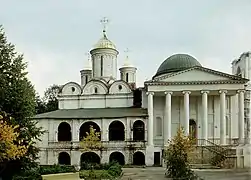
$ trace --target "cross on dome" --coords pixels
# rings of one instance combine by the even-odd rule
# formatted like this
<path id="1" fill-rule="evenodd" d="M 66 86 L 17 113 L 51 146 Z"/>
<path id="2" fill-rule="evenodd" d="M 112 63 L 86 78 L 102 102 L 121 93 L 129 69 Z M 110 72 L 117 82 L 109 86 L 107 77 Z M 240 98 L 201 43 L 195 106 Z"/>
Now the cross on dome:
<path id="1" fill-rule="evenodd" d="M 124 63 L 122 67 L 132 67 L 134 66 L 130 63 L 129 56 L 130 55 L 128 55 L 130 51 L 127 47 L 124 51 L 126 55 L 126 57 Z"/>
<path id="2" fill-rule="evenodd" d="M 107 25 L 109 22 L 109 21 L 105 16 L 104 18 L 100 20 L 100 21 L 103 26 L 103 32 L 105 36 Z"/>

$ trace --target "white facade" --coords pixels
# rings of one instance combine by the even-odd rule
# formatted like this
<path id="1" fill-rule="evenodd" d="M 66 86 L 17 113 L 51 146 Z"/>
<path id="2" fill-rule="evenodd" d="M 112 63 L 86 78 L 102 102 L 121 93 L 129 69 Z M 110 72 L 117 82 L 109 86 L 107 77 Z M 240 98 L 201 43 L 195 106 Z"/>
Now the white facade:
<path id="1" fill-rule="evenodd" d="M 118 52 L 114 44 L 105 35 L 91 51 L 92 59 L 92 77 L 86 81 L 81 78 L 81 85 L 74 82 L 69 82 L 63 86 L 58 98 L 59 102 L 59 110 L 47 113 L 37 115 L 35 118 L 39 123 L 47 132 L 42 138 L 38 145 L 41 149 L 40 154 L 40 164 L 56 164 L 64 161 L 64 163 L 79 166 L 81 162 L 81 155 L 87 152 L 82 152 L 79 143 L 81 137 L 85 131 L 87 125 L 94 125 L 101 133 L 101 140 L 104 148 L 93 152 L 99 157 L 101 163 L 109 162 L 112 159 L 120 160 L 121 163 L 132 164 L 160 165 L 161 161 L 162 151 L 167 141 L 171 139 L 176 133 L 178 127 L 183 126 L 186 134 L 191 134 L 198 139 L 198 145 L 207 145 L 207 142 L 211 142 L 221 145 L 229 145 L 238 143 L 242 145 L 246 143 L 247 136 L 244 130 L 247 126 L 244 109 L 245 90 L 248 77 L 241 77 L 220 72 L 200 66 L 193 66 L 154 76 L 152 80 L 145 82 L 145 87 L 136 89 L 130 85 L 136 83 L 136 67 L 130 66 L 124 66 L 120 68 L 121 79 L 117 81 L 117 58 Z M 89 71 L 86 71 L 88 75 L 90 77 Z"/>

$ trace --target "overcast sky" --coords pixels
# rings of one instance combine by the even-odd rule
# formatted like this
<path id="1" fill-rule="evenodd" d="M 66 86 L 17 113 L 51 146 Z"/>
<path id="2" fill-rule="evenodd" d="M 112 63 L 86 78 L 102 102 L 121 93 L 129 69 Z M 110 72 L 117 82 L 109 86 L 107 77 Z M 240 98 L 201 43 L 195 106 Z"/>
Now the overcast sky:
<path id="1" fill-rule="evenodd" d="M 195 57 L 203 66 L 229 73 L 231 73 L 231 64 L 232 60 L 239 57 L 241 53 L 251 49 L 251 0 L 144 0 L 39 0 L 0 0 L 1 7 L 0 16 L 0 24 L 2 24 L 8 37 L 9 41 L 16 45 L 17 51 L 24 54 L 25 58 L 28 63 L 29 76 L 37 91 L 42 95 L 44 90 L 52 84 L 63 84 L 70 81 L 80 82 L 80 71 L 85 65 L 87 61 L 86 54 L 101 37 L 102 27 L 100 23 L 100 19 L 105 16 L 111 20 L 107 30 L 108 38 L 114 42 L 120 52 L 118 59 L 118 65 L 120 66 L 125 58 L 124 50 L 129 47 L 130 51 L 129 56 L 134 65 L 138 68 L 137 75 L 138 85 L 142 86 L 144 81 L 152 77 L 163 60 L 175 53 L 187 53 Z"/>

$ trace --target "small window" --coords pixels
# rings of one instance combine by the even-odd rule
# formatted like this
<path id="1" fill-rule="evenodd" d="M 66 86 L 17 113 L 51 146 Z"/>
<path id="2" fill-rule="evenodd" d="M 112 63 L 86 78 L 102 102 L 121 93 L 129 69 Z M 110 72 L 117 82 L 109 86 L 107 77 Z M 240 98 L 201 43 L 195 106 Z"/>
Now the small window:
<path id="1" fill-rule="evenodd" d="M 98 92 L 98 90 L 96 86 L 94 89 L 94 93 L 97 94 Z"/>
<path id="2" fill-rule="evenodd" d="M 130 81 L 129 80 L 129 75 L 130 74 L 126 73 L 126 82 Z"/>
<path id="3" fill-rule="evenodd" d="M 86 75 L 85 78 L 85 83 L 89 82 L 88 81 L 88 75 Z"/>
<path id="4" fill-rule="evenodd" d="M 101 76 L 103 76 L 103 56 L 101 56 Z"/>
<path id="5" fill-rule="evenodd" d="M 75 87 L 73 87 L 71 88 L 72 92 L 75 92 Z"/>
<path id="6" fill-rule="evenodd" d="M 118 85 L 118 89 L 121 90 L 122 90 L 122 86 L 120 85 Z"/>

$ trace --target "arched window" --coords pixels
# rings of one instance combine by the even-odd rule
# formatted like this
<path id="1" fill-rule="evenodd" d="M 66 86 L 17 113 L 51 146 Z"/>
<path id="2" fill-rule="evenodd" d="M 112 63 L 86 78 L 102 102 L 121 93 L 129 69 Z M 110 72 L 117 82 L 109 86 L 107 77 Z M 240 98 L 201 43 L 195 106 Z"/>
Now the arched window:
<path id="1" fill-rule="evenodd" d="M 103 76 L 103 56 L 101 56 L 101 76 Z"/>
<path id="2" fill-rule="evenodd" d="M 134 122 L 133 127 L 133 140 L 136 141 L 144 141 L 145 139 L 145 131 L 144 122 L 140 121 L 142 120 L 138 120 Z"/>
<path id="3" fill-rule="evenodd" d="M 63 122 L 59 124 L 58 129 L 58 141 L 71 141 L 72 137 L 71 134 L 71 127 L 67 122 Z"/>
<path id="4" fill-rule="evenodd" d="M 89 82 L 88 81 L 88 75 L 86 75 L 85 78 L 85 83 Z"/>
<path id="5" fill-rule="evenodd" d="M 58 164 L 63 165 L 71 165 L 71 159 L 69 154 L 65 152 L 61 152 L 60 154 L 59 152 L 58 160 Z"/>
<path id="6" fill-rule="evenodd" d="M 97 94 L 98 92 L 98 88 L 96 86 L 94 89 L 94 93 Z"/>
<path id="7" fill-rule="evenodd" d="M 84 123 L 83 123 L 80 128 L 79 135 L 79 139 L 80 141 L 85 137 L 87 136 L 87 133 L 90 133 L 90 128 L 92 125 L 93 129 L 95 129 L 96 132 L 100 132 L 100 128 L 95 122 L 89 121 Z M 100 139 L 102 138 L 100 137 L 99 137 Z"/>
<path id="8" fill-rule="evenodd" d="M 119 121 L 113 121 L 109 126 L 109 141 L 124 141 L 125 139 L 125 128 L 123 123 Z"/>
<path id="9" fill-rule="evenodd" d="M 144 153 L 143 153 L 139 151 L 138 151 L 134 153 L 133 156 L 133 165 L 145 165 L 145 157 Z"/>
<path id="10" fill-rule="evenodd" d="M 163 129 L 162 118 L 158 117 L 156 119 L 156 136 L 162 136 L 163 134 Z"/>
<path id="11" fill-rule="evenodd" d="M 120 152 L 115 152 L 111 153 L 111 154 L 109 158 L 109 162 L 117 162 L 121 165 L 124 165 L 125 163 L 125 159 L 124 155 Z"/>
<path id="12" fill-rule="evenodd" d="M 130 74 L 126 73 L 126 82 L 130 81 L 129 80 L 129 75 Z"/>

